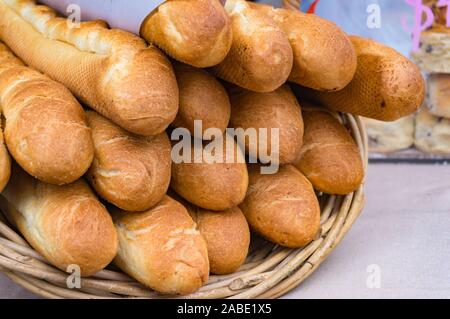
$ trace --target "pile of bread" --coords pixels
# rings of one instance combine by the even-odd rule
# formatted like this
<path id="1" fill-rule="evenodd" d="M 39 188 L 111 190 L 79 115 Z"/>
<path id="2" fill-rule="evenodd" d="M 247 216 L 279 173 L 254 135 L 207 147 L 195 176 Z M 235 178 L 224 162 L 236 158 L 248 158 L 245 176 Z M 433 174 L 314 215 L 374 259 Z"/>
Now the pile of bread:
<path id="1" fill-rule="evenodd" d="M 249 248 L 250 230 L 279 245 L 292 248 L 303 247 L 320 235 L 320 208 L 316 192 L 342 195 L 358 190 L 364 178 L 364 168 L 358 147 L 347 129 L 330 110 L 346 112 L 387 121 L 395 120 L 416 111 L 424 97 L 423 79 L 417 67 L 394 50 L 367 39 L 348 36 L 335 25 L 315 15 L 274 8 L 241 0 L 227 0 L 224 7 L 219 0 L 166 1 L 142 24 L 141 38 L 123 31 L 110 29 L 103 21 L 82 22 L 79 27 L 72 28 L 50 8 L 37 5 L 32 0 L 0 0 L 0 72 L 0 103 L 4 121 L 5 145 L 1 143 L 0 164 L 2 196 L 1 207 L 8 219 L 35 249 L 56 267 L 64 271 L 71 265 L 78 265 L 83 276 L 90 276 L 112 263 L 147 287 L 166 294 L 189 294 L 207 283 L 209 274 L 227 274 L 236 271 L 245 261 Z M 203 120 L 203 129 L 214 127 L 224 132 L 227 127 L 279 129 L 279 171 L 274 174 L 261 174 L 261 164 L 231 163 L 172 163 L 170 129 L 183 127 L 193 132 L 193 120 Z M 244 159 L 248 148 L 236 144 L 237 156 Z M 198 147 L 205 148 L 210 141 L 204 140 Z"/>
<path id="2" fill-rule="evenodd" d="M 365 120 L 371 151 L 378 153 L 388 153 L 405 150 L 414 147 L 423 152 L 431 155 L 446 156 L 450 155 L 450 30 L 447 26 L 447 6 L 438 6 L 439 0 L 425 0 L 423 4 L 432 9 L 434 16 L 434 23 L 432 27 L 422 33 L 419 50 L 412 53 L 413 59 L 427 76 L 427 90 L 425 103 L 419 112 L 391 123 L 385 123 L 370 119 Z"/>

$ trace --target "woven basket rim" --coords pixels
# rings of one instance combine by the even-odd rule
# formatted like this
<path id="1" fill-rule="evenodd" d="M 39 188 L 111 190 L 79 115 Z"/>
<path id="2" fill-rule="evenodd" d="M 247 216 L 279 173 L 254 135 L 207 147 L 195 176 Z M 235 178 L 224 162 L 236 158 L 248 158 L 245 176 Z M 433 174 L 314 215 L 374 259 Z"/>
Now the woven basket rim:
<path id="1" fill-rule="evenodd" d="M 253 242 L 251 251 L 245 263 L 236 273 L 222 276 L 210 276 L 208 284 L 195 293 L 187 296 L 176 296 L 180 298 L 211 299 L 216 298 L 277 298 L 290 291 L 311 275 L 341 241 L 361 212 L 364 203 L 363 184 L 357 191 L 345 196 L 333 196 L 324 194 L 319 196 L 321 203 L 321 235 L 304 248 L 298 249 L 284 248 L 260 239 Z M 68 289 L 66 283 L 68 274 L 52 266 L 40 255 L 14 230 L 9 225 L 0 213 L 0 270 L 13 281 L 35 294 L 47 298 L 154 298 L 171 298 L 175 296 L 164 296 L 146 288 L 127 275 L 120 272 L 106 269 L 91 277 L 81 279 L 81 289 Z M 360 118 L 349 114 L 335 114 L 348 127 L 358 146 L 366 168 L 368 160 L 367 136 Z"/>

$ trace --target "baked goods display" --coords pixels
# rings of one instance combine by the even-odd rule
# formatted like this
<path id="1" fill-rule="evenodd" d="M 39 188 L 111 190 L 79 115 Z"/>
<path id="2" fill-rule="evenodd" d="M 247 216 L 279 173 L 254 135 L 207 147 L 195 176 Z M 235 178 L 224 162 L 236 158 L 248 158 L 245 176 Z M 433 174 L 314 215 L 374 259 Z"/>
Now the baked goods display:
<path id="1" fill-rule="evenodd" d="M 393 122 L 384 122 L 372 119 L 363 118 L 369 139 L 369 146 L 371 151 L 377 153 L 388 153 L 408 149 L 414 145 L 415 127 L 415 118 L 414 114 Z"/>
<path id="2" fill-rule="evenodd" d="M 40 256 L 40 261 L 59 275 L 75 265 L 80 267 L 84 285 L 77 297 L 98 294 L 102 297 L 188 295 L 197 297 L 246 296 L 244 289 L 261 283 L 280 267 L 292 267 L 284 274 L 292 274 L 298 267 L 291 266 L 301 258 L 304 262 L 322 244 L 326 251 L 337 243 L 338 231 L 346 232 L 361 205 L 366 156 L 363 130 L 356 115 L 385 120 L 394 120 L 413 113 L 422 104 L 424 96 L 423 79 L 417 67 L 397 52 L 371 40 L 348 36 L 334 24 L 314 15 L 254 4 L 243 0 L 229 0 L 222 4 L 219 0 L 166 1 L 143 21 L 140 37 L 121 30 L 111 29 L 102 21 L 82 21 L 78 27 L 71 27 L 49 7 L 38 5 L 33 0 L 0 0 L 0 54 L 0 104 L 5 120 L 5 145 L 0 142 L 0 188 L 10 180 L 0 198 L 0 207 L 9 221 Z M 274 244 L 259 261 L 268 256 L 276 257 L 279 262 L 260 264 L 256 273 L 230 280 L 255 263 L 252 234 Z M 205 285 L 218 286 L 219 293 L 207 295 Z M 349 223 L 344 222 L 344 211 L 351 208 Z M 331 228 L 333 233 L 332 243 L 324 238 Z M 0 218 L 0 236 L 7 227 Z M 438 93 L 430 98 L 437 101 L 445 99 Z M 0 269 L 9 269 L 0 257 Z M 444 133 L 432 132 L 441 139 Z M 244 132 L 243 140 L 235 132 Z"/>
<path id="3" fill-rule="evenodd" d="M 450 153 L 447 140 L 448 122 L 450 118 L 450 30 L 447 26 L 447 11 L 446 6 L 441 6 L 437 0 L 425 0 L 424 5 L 428 6 L 433 14 L 434 22 L 429 28 L 421 32 L 419 46 L 411 54 L 414 61 L 426 75 L 426 97 L 424 105 L 418 113 L 390 123 L 379 122 L 372 119 L 365 119 L 366 126 L 369 139 L 369 144 L 373 159 L 404 160 L 448 160 Z"/>

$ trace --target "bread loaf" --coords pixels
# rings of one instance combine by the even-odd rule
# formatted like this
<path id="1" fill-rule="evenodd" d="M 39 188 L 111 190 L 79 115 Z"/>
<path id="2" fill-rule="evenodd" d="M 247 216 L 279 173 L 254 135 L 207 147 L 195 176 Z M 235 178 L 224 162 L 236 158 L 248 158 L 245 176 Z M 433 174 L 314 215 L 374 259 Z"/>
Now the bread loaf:
<path id="1" fill-rule="evenodd" d="M 305 126 L 304 145 L 301 151 L 300 158 L 296 166 L 309 180 L 313 184 L 314 188 L 322 192 L 330 194 L 344 195 L 353 192 L 361 185 L 364 175 L 364 169 L 360 153 L 355 142 L 345 127 L 339 121 L 326 111 L 316 110 L 311 108 L 303 109 L 303 115 Z"/>
<path id="2" fill-rule="evenodd" d="M 3 132 L 4 131 L 0 130 L 0 193 L 5 188 L 10 178 L 11 170 L 11 160 L 3 139 Z"/>
<path id="3" fill-rule="evenodd" d="M 263 13 L 275 21 L 276 24 L 282 29 L 289 39 L 293 52 L 293 66 L 292 71 L 289 77 L 289 81 L 317 90 L 324 91 L 334 91 L 342 89 L 349 84 L 355 74 L 357 63 L 356 54 L 351 42 L 348 37 L 337 25 L 314 14 L 306 14 L 297 10 L 277 9 L 267 5 L 253 3 L 252 7 Z"/>
<path id="4" fill-rule="evenodd" d="M 227 93 L 221 84 L 211 75 L 208 72 L 183 64 L 178 63 L 174 65 L 180 93 L 180 104 L 179 111 L 175 120 L 172 126 L 187 128 L 194 136 L 194 121 L 200 121 L 203 129 L 200 133 L 204 133 L 207 129 L 214 128 L 218 129 L 224 132 L 228 125 L 230 114 L 230 102 Z"/>
<path id="5" fill-rule="evenodd" d="M 236 88 L 230 89 L 230 95 L 232 103 L 232 110 L 230 124 L 233 128 L 241 128 L 245 130 L 255 128 L 258 133 L 258 145 L 245 144 L 247 153 L 251 153 L 250 147 L 259 152 L 261 147 L 268 154 L 276 153 L 278 159 L 278 163 L 282 165 L 292 163 L 298 158 L 303 142 L 303 121 L 300 107 L 289 86 L 284 85 L 272 93 L 258 93 Z M 274 128 L 279 130 L 277 145 L 271 145 L 276 142 L 268 138 L 260 138 L 261 129 L 267 129 L 267 137 L 271 137 L 271 132 Z"/>
<path id="6" fill-rule="evenodd" d="M 41 182 L 28 175 L 18 166 L 14 164 L 11 180 L 3 193 L 4 199 L 0 201 L 2 210 L 11 222 L 16 226 L 33 248 L 46 258 L 50 263 L 63 271 L 67 271 L 68 266 L 75 265 L 80 267 L 82 277 L 95 274 L 109 264 L 116 255 L 118 243 L 117 234 L 110 216 L 103 205 L 99 201 L 86 183 L 82 180 L 63 186 L 52 185 Z"/>
<path id="7" fill-rule="evenodd" d="M 190 205 L 185 206 L 196 224 L 201 234 L 205 239 L 207 245 L 210 268 L 211 273 L 219 275 L 231 274 L 238 270 L 240 266 L 244 263 L 248 253 L 250 241 L 250 233 L 248 224 L 245 217 L 240 209 L 236 207 L 220 212 L 209 211 Z"/>
<path id="8" fill-rule="evenodd" d="M 172 153 L 174 157 L 180 155 L 188 159 L 172 163 L 172 173 L 171 186 L 178 194 L 191 203 L 202 208 L 210 210 L 219 211 L 226 210 L 238 205 L 243 201 L 248 185 L 248 174 L 244 156 L 240 148 L 231 137 L 226 138 L 215 138 L 214 143 L 223 145 L 223 152 L 211 150 L 211 152 L 206 151 L 213 144 L 208 144 L 204 146 L 196 143 L 187 150 L 183 149 L 179 151 L 173 148 Z M 224 150 L 228 148 L 234 151 L 234 156 Z M 185 155 L 185 151 L 190 153 Z"/>
<path id="9" fill-rule="evenodd" d="M 200 68 L 211 67 L 221 62 L 225 57 L 230 49 L 232 41 L 232 34 L 230 20 L 221 4 L 218 0 L 171 0 L 162 4 L 146 18 L 141 27 L 140 35 L 149 42 L 155 44 L 166 52 L 168 55 L 177 60 Z"/>
<path id="10" fill-rule="evenodd" d="M 358 58 L 358 66 L 354 79 L 342 90 L 335 92 L 319 92 L 304 88 L 300 92 L 302 96 L 316 101 L 331 109 L 354 114 L 383 121 L 393 121 L 413 113 L 422 105 L 424 98 L 424 80 L 418 67 L 395 50 L 371 40 L 353 36 L 351 40 L 356 50 Z"/>
<path id="11" fill-rule="evenodd" d="M 211 69 L 220 78 L 244 88 L 254 91 L 261 92 L 270 92 L 276 89 L 285 83 L 291 71 L 292 67 L 293 54 L 287 37 L 277 25 L 272 20 L 256 10 L 252 9 L 247 1 L 241 0 L 228 0 L 225 4 L 225 8 L 231 19 L 231 23 L 233 32 L 233 42 L 230 50 L 223 62 Z"/>
<path id="12" fill-rule="evenodd" d="M 416 148 L 428 154 L 441 155 L 450 155 L 450 120 L 440 117 L 433 116 L 425 106 L 417 115 L 416 119 L 415 138 L 415 144 Z"/>
<path id="13" fill-rule="evenodd" d="M 175 118 L 178 107 L 178 90 L 173 70 L 167 58 L 155 47 L 147 47 L 144 40 L 127 32 L 115 29 L 108 29 L 106 24 L 98 21 L 84 22 L 78 27 L 70 27 L 66 19 L 57 17 L 53 10 L 45 6 L 36 5 L 33 0 L 0 0 L 0 38 L 27 64 L 47 74 L 52 78 L 68 87 L 81 101 L 130 132 L 142 135 L 156 135 L 164 131 Z"/>
<path id="14" fill-rule="evenodd" d="M 431 114 L 438 117 L 450 118 L 450 74 L 430 74 L 428 78 L 427 87 L 427 99 L 426 104 L 429 108 Z"/>
<path id="15" fill-rule="evenodd" d="M 117 266 L 143 284 L 161 293 L 176 294 L 188 294 L 194 292 L 207 282 L 209 273 L 207 249 L 205 241 L 198 231 L 194 222 L 186 210 L 181 204 L 166 195 L 159 204 L 150 210 L 142 213 L 136 213 L 114 212 L 114 222 L 118 232 L 119 242 L 119 252 L 114 262 Z"/>
<path id="16" fill-rule="evenodd" d="M 297 248 L 305 246 L 317 236 L 320 224 L 320 209 L 318 201 L 311 184 L 294 166 L 288 165 L 281 167 L 278 173 L 270 175 L 264 175 L 260 173 L 260 168 L 256 165 L 249 166 L 249 188 L 245 200 L 240 206 L 252 229 L 269 240 L 279 245 L 291 248 Z"/>
<path id="17" fill-rule="evenodd" d="M 59 185 L 73 182 L 81 177 L 87 170 L 92 162 L 94 150 L 90 131 L 87 125 L 83 109 L 69 91 L 59 83 L 55 82 L 44 75 L 23 65 L 4 44 L 0 43 L 0 103 L 5 120 L 5 139 L 10 152 L 19 165 L 33 176 L 45 182 Z"/>
<path id="18" fill-rule="evenodd" d="M 170 183 L 171 155 L 171 145 L 166 133 L 147 137 L 134 135 L 124 130 L 107 119 L 90 110 L 87 114 L 89 124 L 91 128 L 95 147 L 95 157 L 87 176 L 92 186 L 100 196 L 122 209 L 130 211 L 143 211 L 157 204 L 164 196 Z"/>
<path id="19" fill-rule="evenodd" d="M 369 149 L 371 152 L 382 153 L 387 153 L 409 148 L 414 145 L 415 125 L 415 120 L 414 122 L 415 115 L 411 115 L 392 122 L 386 122 L 365 118 L 363 119 L 369 140 Z"/>

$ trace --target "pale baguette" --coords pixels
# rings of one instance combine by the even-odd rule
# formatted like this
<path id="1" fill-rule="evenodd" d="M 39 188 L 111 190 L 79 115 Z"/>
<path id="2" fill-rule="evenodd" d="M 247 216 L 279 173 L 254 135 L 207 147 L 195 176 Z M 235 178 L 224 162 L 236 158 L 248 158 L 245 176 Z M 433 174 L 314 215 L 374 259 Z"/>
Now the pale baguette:
<path id="1" fill-rule="evenodd" d="M 91 164 L 94 153 L 93 144 L 91 136 L 82 107 L 65 87 L 42 74 L 24 65 L 5 45 L 0 42 L 0 103 L 5 120 L 5 140 L 11 154 L 21 167 L 33 176 L 44 182 L 58 185 L 71 183 L 80 178 L 87 170 Z"/>
<path id="2" fill-rule="evenodd" d="M 186 209 L 181 204 L 166 195 L 160 203 L 148 211 L 139 213 L 130 213 L 119 211 L 113 211 L 114 222 L 118 232 L 119 242 L 119 252 L 114 262 L 117 266 L 143 284 L 161 293 L 185 295 L 194 292 L 207 282 L 209 274 L 209 267 L 206 243 Z"/>
<path id="3" fill-rule="evenodd" d="M 231 19 L 233 34 L 233 42 L 230 50 L 227 56 L 222 63 L 212 68 L 212 72 L 222 79 L 247 89 L 259 92 L 270 92 L 281 86 L 288 78 L 292 68 L 293 58 L 293 54 L 287 37 L 283 32 L 272 20 L 256 10 L 252 9 L 247 1 L 241 0 L 228 0 L 225 4 L 225 8 Z"/>
<path id="4" fill-rule="evenodd" d="M 60 186 L 43 183 L 26 174 L 18 165 L 14 165 L 11 180 L 3 193 L 4 199 L 0 200 L 2 210 L 11 222 L 16 226 L 33 248 L 46 258 L 50 263 L 63 271 L 68 271 L 68 266 L 79 267 L 82 276 L 89 276 L 95 274 L 109 264 L 116 255 L 118 245 L 117 234 L 110 216 L 105 208 L 98 200 L 86 182 L 81 180 L 71 184 Z"/>
<path id="5" fill-rule="evenodd" d="M 47 74 L 70 89 L 80 100 L 125 129 L 140 135 L 156 135 L 165 130 L 175 117 L 178 109 L 178 90 L 173 70 L 167 58 L 155 47 L 148 47 L 144 40 L 127 32 L 115 29 L 108 29 L 105 23 L 100 21 L 84 22 L 78 26 L 70 27 L 66 19 L 57 17 L 55 12 L 48 7 L 37 5 L 31 0 L 0 0 L 0 38 L 27 64 Z"/>
<path id="6" fill-rule="evenodd" d="M 95 155 L 93 163 L 88 172 L 87 177 L 93 187 L 100 196 L 122 209 L 130 211 L 143 211 L 150 208 L 159 202 L 165 194 L 169 186 L 171 170 L 171 146 L 167 134 L 164 132 L 158 135 L 145 137 L 131 134 L 95 112 L 90 110 L 87 114 L 89 124 L 91 128 L 95 147 Z"/>
<path id="7" fill-rule="evenodd" d="M 230 20 L 221 4 L 218 0 L 174 0 L 170 1 L 166 1 L 147 17 L 141 26 L 140 35 L 149 42 L 153 43 L 165 51 L 168 55 L 177 60 L 200 68 L 211 67 L 221 62 L 225 57 L 230 49 L 232 41 L 232 34 Z"/>

